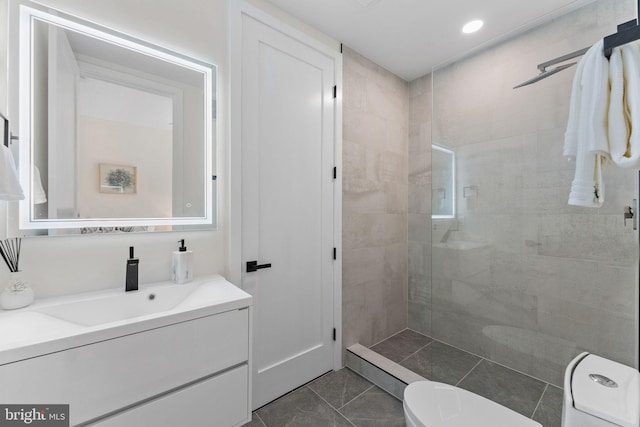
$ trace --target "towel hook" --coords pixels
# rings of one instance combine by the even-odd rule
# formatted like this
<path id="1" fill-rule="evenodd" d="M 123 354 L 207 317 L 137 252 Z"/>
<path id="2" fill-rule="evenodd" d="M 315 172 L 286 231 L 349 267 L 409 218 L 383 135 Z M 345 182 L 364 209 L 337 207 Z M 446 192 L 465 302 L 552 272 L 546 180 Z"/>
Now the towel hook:
<path id="1" fill-rule="evenodd" d="M 4 123 L 3 124 L 3 142 L 4 146 L 9 147 L 9 144 L 13 141 L 18 141 L 20 136 L 14 135 L 9 131 L 9 119 L 1 113 L 0 114 L 0 118 L 2 118 Z"/>
<path id="2" fill-rule="evenodd" d="M 10 138 L 9 131 L 9 121 L 7 117 L 6 117 L 1 113 L 0 112 L 0 117 L 2 118 L 4 122 L 3 127 L 3 144 L 7 147 L 9 147 Z"/>

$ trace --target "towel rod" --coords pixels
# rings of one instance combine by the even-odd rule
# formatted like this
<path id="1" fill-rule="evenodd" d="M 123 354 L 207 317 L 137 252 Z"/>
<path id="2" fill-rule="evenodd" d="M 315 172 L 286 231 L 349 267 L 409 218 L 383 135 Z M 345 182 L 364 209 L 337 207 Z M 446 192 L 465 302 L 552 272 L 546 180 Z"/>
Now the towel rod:
<path id="1" fill-rule="evenodd" d="M 640 39 L 640 27 L 638 19 L 638 15 L 640 10 L 640 0 L 637 1 L 636 19 L 618 25 L 617 32 L 604 38 L 604 45 L 603 52 L 605 57 L 609 59 L 614 48 Z"/>

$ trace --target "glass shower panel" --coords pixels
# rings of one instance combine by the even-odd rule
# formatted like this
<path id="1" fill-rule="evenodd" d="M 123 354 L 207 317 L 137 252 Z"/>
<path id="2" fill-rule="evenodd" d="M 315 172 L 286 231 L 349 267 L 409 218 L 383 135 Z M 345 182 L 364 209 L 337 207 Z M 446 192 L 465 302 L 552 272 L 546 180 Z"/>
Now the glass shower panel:
<path id="1" fill-rule="evenodd" d="M 456 165 L 455 187 L 456 211 L 452 218 L 440 219 L 434 215 L 431 227 L 431 335 L 436 339 L 560 386 L 567 362 L 584 350 L 636 367 L 638 284 L 638 237 L 630 222 L 625 224 L 623 210 L 637 195 L 637 170 L 604 169 L 606 196 L 604 207 L 594 209 L 569 206 L 567 200 L 576 165 L 563 158 L 562 151 L 574 69 L 519 90 L 511 89 L 542 59 L 558 56 L 556 43 L 569 52 L 595 39 L 593 34 L 583 35 L 578 24 L 604 11 L 594 4 L 494 47 L 432 72 L 432 142 L 455 151 Z M 431 194 L 433 214 L 440 186 L 436 182 L 436 151 L 432 151 L 433 176 Z M 602 16 L 602 20 L 618 21 L 620 17 Z"/>

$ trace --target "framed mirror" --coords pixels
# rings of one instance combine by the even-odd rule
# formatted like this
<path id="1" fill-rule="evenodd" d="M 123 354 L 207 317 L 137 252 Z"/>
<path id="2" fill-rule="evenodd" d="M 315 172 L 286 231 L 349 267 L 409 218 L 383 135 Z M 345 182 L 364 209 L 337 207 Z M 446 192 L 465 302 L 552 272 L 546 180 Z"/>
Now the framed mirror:
<path id="1" fill-rule="evenodd" d="M 215 225 L 215 117 L 216 67 L 61 13 L 21 4 L 20 8 L 19 39 L 19 56 L 20 178 L 26 196 L 19 206 L 19 226 L 21 230 L 44 229 L 73 229 L 89 232 L 100 230 L 166 230 Z"/>
<path id="2" fill-rule="evenodd" d="M 446 219 L 455 218 L 456 213 L 455 204 L 456 197 L 455 190 L 456 177 L 455 164 L 455 153 L 450 149 L 434 144 L 432 146 L 432 218 L 437 219 Z"/>

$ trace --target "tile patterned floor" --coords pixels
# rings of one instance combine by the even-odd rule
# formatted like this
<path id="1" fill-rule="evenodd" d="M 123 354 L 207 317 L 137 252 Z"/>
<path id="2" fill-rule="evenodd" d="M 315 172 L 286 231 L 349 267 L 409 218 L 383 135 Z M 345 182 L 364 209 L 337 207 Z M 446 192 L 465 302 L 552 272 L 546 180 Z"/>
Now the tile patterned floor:
<path id="1" fill-rule="evenodd" d="M 495 401 L 539 422 L 545 427 L 561 427 L 562 393 L 561 389 L 430 338 L 410 330 L 405 330 L 372 347 L 373 350 L 428 379 L 458 386 Z M 405 427 L 405 421 L 401 402 L 358 375 L 346 368 L 339 371 L 329 373 L 265 406 L 254 412 L 252 421 L 246 427 L 318 427 L 331 426 L 364 427 Z"/>

